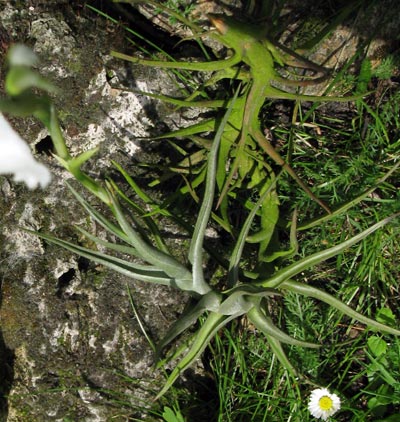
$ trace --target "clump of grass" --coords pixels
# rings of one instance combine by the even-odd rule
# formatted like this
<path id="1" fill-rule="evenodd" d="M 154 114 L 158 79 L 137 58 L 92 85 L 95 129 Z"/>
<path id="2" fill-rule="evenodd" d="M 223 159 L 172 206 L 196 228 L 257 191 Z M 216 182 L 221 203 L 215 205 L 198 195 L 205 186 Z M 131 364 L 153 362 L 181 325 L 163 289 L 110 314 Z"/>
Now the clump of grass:
<path id="1" fill-rule="evenodd" d="M 353 326 L 349 319 L 310 298 L 300 298 L 289 293 L 284 298 L 286 309 L 284 322 L 289 333 L 305 340 L 317 337 L 322 344 L 335 346 L 318 350 L 307 350 L 291 346 L 288 354 L 302 368 L 302 372 L 309 380 L 330 386 L 342 394 L 342 410 L 335 421 L 396 421 L 400 416 L 399 383 L 399 341 L 375 333 L 360 326 Z M 400 91 L 393 88 L 381 98 L 373 109 L 365 103 L 351 109 L 349 116 L 318 108 L 311 116 L 311 126 L 300 124 L 287 129 L 283 126 L 276 128 L 276 136 L 286 140 L 295 138 L 293 158 L 296 168 L 308 180 L 314 180 L 316 190 L 327 202 L 339 204 L 373 186 L 400 159 L 400 132 L 399 109 Z M 295 379 L 286 376 L 276 368 L 265 343 L 255 335 L 251 339 L 235 325 L 229 332 L 224 331 L 211 347 L 213 373 L 219 387 L 221 408 L 218 420 L 239 421 L 248 418 L 255 421 L 282 420 L 306 421 L 311 420 L 306 407 L 307 384 L 299 385 Z M 301 276 L 306 282 L 324 286 L 337 297 L 371 316 L 375 315 L 393 323 L 399 316 L 398 299 L 400 294 L 398 286 L 399 270 L 397 262 L 400 251 L 400 228 L 395 225 L 371 236 L 355 247 L 318 267 L 316 271 L 305 271 Z M 306 234 L 299 232 L 300 255 L 330 243 L 339 236 L 343 238 L 356 230 L 362 224 L 388 212 L 398 211 L 400 207 L 398 176 L 397 170 L 358 206 L 326 224 L 316 227 Z M 292 207 L 306 208 L 317 214 L 318 210 L 306 195 L 281 181 L 282 203 Z"/>

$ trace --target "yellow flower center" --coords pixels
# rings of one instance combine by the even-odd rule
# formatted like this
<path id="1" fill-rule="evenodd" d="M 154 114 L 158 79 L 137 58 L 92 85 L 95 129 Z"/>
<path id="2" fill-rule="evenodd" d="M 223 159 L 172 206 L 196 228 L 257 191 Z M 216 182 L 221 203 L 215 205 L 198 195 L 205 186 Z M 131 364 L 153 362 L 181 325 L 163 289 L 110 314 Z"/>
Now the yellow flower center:
<path id="1" fill-rule="evenodd" d="M 333 405 L 333 403 L 332 399 L 328 396 L 322 396 L 319 401 L 319 405 L 321 409 L 322 410 L 327 411 L 331 409 Z"/>

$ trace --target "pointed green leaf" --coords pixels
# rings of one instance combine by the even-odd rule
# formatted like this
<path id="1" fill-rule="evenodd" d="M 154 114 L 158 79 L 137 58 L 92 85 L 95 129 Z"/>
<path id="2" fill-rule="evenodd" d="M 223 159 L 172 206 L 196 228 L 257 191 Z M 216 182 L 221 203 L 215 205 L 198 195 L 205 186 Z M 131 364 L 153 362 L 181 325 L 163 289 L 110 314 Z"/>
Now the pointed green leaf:
<path id="1" fill-rule="evenodd" d="M 165 346 L 166 346 L 188 328 L 195 323 L 202 314 L 206 311 L 212 311 L 218 309 L 221 299 L 221 295 L 213 291 L 211 291 L 203 296 L 194 306 L 192 305 L 181 315 L 177 321 L 173 323 L 157 346 L 157 360 Z"/>
<path id="2" fill-rule="evenodd" d="M 193 280 L 193 287 L 195 291 L 201 294 L 205 294 L 211 289 L 204 279 L 203 268 L 203 243 L 206 229 L 210 218 L 214 197 L 215 185 L 218 157 L 218 151 L 222 135 L 236 99 L 239 93 L 239 88 L 238 88 L 221 122 L 215 135 L 212 147 L 209 154 L 206 180 L 206 184 L 203 201 L 199 212 L 190 246 L 189 255 L 189 259 L 192 264 Z"/>
<path id="3" fill-rule="evenodd" d="M 279 288 L 291 291 L 306 296 L 315 298 L 324 302 L 337 309 L 352 318 L 371 327 L 378 329 L 380 331 L 396 335 L 400 335 L 400 330 L 385 325 L 362 315 L 331 295 L 321 290 L 306 284 L 297 282 L 291 280 L 287 280 L 280 284 Z"/>
<path id="4" fill-rule="evenodd" d="M 78 201 L 93 219 L 93 220 L 97 222 L 110 233 L 116 236 L 128 244 L 128 238 L 121 228 L 111 222 L 88 203 L 70 184 L 66 181 L 67 186 L 72 193 Z M 137 255 L 143 258 L 138 252 Z"/>
<path id="5" fill-rule="evenodd" d="M 274 325 L 271 318 L 263 313 L 259 306 L 253 306 L 247 314 L 249 319 L 255 326 L 255 327 L 266 335 L 274 337 L 279 342 L 302 347 L 315 348 L 321 347 L 320 345 L 295 339 L 284 332 Z"/>
<path id="6" fill-rule="evenodd" d="M 111 194 L 111 200 L 114 214 L 121 228 L 126 236 L 126 242 L 132 245 L 137 251 L 139 255 L 149 263 L 162 270 L 171 277 L 175 279 L 176 287 L 183 290 L 196 291 L 193 287 L 192 275 L 188 269 L 173 257 L 156 248 L 152 245 L 148 243 L 133 229 L 131 225 L 125 217 L 115 196 Z"/>
<path id="7" fill-rule="evenodd" d="M 157 268 L 148 265 L 136 264 L 105 254 L 56 238 L 52 236 L 25 229 L 24 230 L 40 237 L 51 243 L 55 244 L 92 261 L 96 262 L 131 278 L 143 281 L 170 286 L 173 286 L 174 280 L 162 271 Z"/>
<path id="8" fill-rule="evenodd" d="M 235 315 L 228 317 L 215 313 L 210 313 L 206 320 L 202 325 L 198 332 L 193 337 L 193 342 L 188 352 L 175 367 L 168 378 L 166 383 L 155 399 L 157 400 L 164 395 L 177 379 L 182 372 L 192 365 L 195 360 L 199 357 L 216 333 L 225 325 L 236 317 Z"/>
<path id="9" fill-rule="evenodd" d="M 372 187 L 363 192 L 363 193 L 354 199 L 342 205 L 338 208 L 332 211 L 332 213 L 317 218 L 305 223 L 301 224 L 298 228 L 299 231 L 305 230 L 319 225 L 330 220 L 335 217 L 342 214 L 352 207 L 359 203 L 369 196 L 389 177 L 397 170 L 400 165 L 400 161 L 399 161 L 393 165 L 393 166 L 382 178 L 378 180 L 376 184 Z"/>
<path id="10" fill-rule="evenodd" d="M 278 287 L 280 284 L 308 268 L 337 255 L 347 248 L 355 244 L 377 230 L 381 228 L 399 216 L 399 212 L 382 220 L 355 236 L 339 244 L 325 250 L 313 254 L 297 262 L 296 262 L 281 270 L 267 280 L 256 282 L 255 285 L 267 287 Z"/>
<path id="11" fill-rule="evenodd" d="M 266 184 L 265 190 L 258 200 L 254 205 L 251 211 L 247 217 L 243 225 L 232 253 L 229 265 L 228 282 L 228 287 L 233 287 L 238 283 L 239 279 L 239 264 L 242 254 L 245 243 L 253 221 L 259 208 L 264 202 L 266 198 L 269 194 L 271 190 L 275 188 L 277 179 L 280 177 L 278 175 L 272 182 L 268 181 Z"/>
<path id="12" fill-rule="evenodd" d="M 98 153 L 99 149 L 99 147 L 95 147 L 82 153 L 78 156 L 70 159 L 68 162 L 68 167 L 70 170 L 73 174 L 75 169 L 80 169 L 82 165 L 90 159 L 96 154 Z"/>
<path id="13" fill-rule="evenodd" d="M 263 287 L 259 287 L 249 284 L 241 284 L 228 291 L 223 292 L 229 296 L 225 299 L 215 311 L 223 315 L 228 315 L 245 313 L 254 306 L 254 301 L 249 299 L 253 298 L 256 300 L 261 300 L 261 298 L 269 296 L 279 296 L 280 294 L 276 289 L 268 289 Z"/>
<path id="14" fill-rule="evenodd" d="M 82 233 L 83 235 L 89 239 L 94 243 L 97 245 L 100 245 L 105 247 L 111 250 L 122 253 L 134 256 L 138 256 L 137 251 L 133 247 L 120 244 L 113 242 L 109 242 L 96 236 L 91 234 L 91 233 L 80 227 L 76 226 L 75 229 Z"/>
<path id="15" fill-rule="evenodd" d="M 275 337 L 271 335 L 264 333 L 271 348 L 273 352 L 276 356 L 282 365 L 287 371 L 288 373 L 294 377 L 297 377 L 298 375 L 296 370 L 291 363 L 288 358 L 284 350 L 280 341 Z"/>
<path id="16" fill-rule="evenodd" d="M 52 84 L 42 77 L 36 72 L 25 66 L 12 66 L 9 70 L 6 77 L 5 82 L 5 88 L 7 93 L 12 96 L 16 96 L 26 91 L 31 88 L 36 88 L 41 89 L 48 92 L 56 92 L 57 90 Z"/>

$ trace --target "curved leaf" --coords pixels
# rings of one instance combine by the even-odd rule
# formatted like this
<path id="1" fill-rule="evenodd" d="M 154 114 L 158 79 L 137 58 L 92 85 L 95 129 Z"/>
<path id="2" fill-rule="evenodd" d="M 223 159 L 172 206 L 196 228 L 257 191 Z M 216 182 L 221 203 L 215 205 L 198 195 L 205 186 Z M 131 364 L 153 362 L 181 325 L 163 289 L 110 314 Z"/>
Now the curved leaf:
<path id="1" fill-rule="evenodd" d="M 218 151 L 221 138 L 239 92 L 240 86 L 236 91 L 234 96 L 221 122 L 215 135 L 211 150 L 209 154 L 206 180 L 206 184 L 203 201 L 199 212 L 190 246 L 189 255 L 189 259 L 192 264 L 193 278 L 193 288 L 197 293 L 204 294 L 208 292 L 212 288 L 204 281 L 203 266 L 203 243 L 206 229 L 210 218 L 214 197 L 216 173 L 217 171 Z"/>
<path id="2" fill-rule="evenodd" d="M 369 326 L 390 334 L 400 335 L 400 330 L 393 328 L 364 316 L 331 295 L 321 290 L 306 284 L 297 282 L 290 280 L 288 280 L 280 284 L 279 288 L 287 290 L 306 296 L 315 298 L 324 302 L 337 309 L 350 317 L 355 319 Z"/>
<path id="3" fill-rule="evenodd" d="M 68 182 L 65 183 L 71 192 L 92 218 L 97 222 L 105 229 L 125 242 L 128 243 L 128 237 L 121 228 L 111 222 L 88 203 Z M 140 256 L 139 252 L 137 252 L 137 255 Z"/>
<path id="4" fill-rule="evenodd" d="M 284 332 L 278 328 L 274 325 L 271 318 L 263 313 L 259 306 L 253 306 L 247 314 L 249 319 L 255 326 L 259 330 L 265 334 L 273 337 L 280 342 L 292 345 L 303 347 L 314 348 L 318 348 L 322 346 L 317 344 L 316 344 L 295 339 Z"/>
<path id="5" fill-rule="evenodd" d="M 173 323 L 161 341 L 157 345 L 156 351 L 157 361 L 163 349 L 166 346 L 188 328 L 195 323 L 202 314 L 206 311 L 216 311 L 221 301 L 221 295 L 213 291 L 211 291 L 203 296 L 200 301 L 198 301 L 196 305 L 189 307 L 179 318 L 175 323 Z"/>
<path id="6" fill-rule="evenodd" d="M 62 247 L 70 251 L 88 259 L 103 265 L 109 268 L 132 278 L 143 281 L 170 286 L 174 286 L 175 280 L 159 269 L 152 266 L 132 263 L 122 259 L 118 258 L 76 245 L 72 243 L 44 234 L 26 229 L 23 230 L 33 234 L 34 234 L 47 241 Z"/>
<path id="7" fill-rule="evenodd" d="M 243 225 L 232 253 L 229 265 L 228 280 L 228 287 L 232 287 L 236 285 L 239 281 L 239 264 L 242 254 L 245 243 L 253 221 L 259 208 L 264 204 L 264 202 L 272 190 L 275 188 L 277 180 L 279 177 L 279 175 L 272 180 L 272 182 L 268 180 L 265 187 L 265 191 L 254 205 L 251 211 L 247 217 Z"/>
<path id="8" fill-rule="evenodd" d="M 271 335 L 264 333 L 271 348 L 273 352 L 276 356 L 282 365 L 288 372 L 288 373 L 294 377 L 298 375 L 296 370 L 291 363 L 288 358 L 284 350 L 280 341 L 275 337 Z"/>
<path id="9" fill-rule="evenodd" d="M 280 294 L 277 290 L 254 286 L 250 284 L 242 284 L 224 293 L 228 294 L 228 297 L 222 302 L 217 311 L 219 313 L 225 315 L 231 315 L 236 314 L 245 313 L 254 306 L 254 302 L 248 298 L 253 296 L 255 300 L 268 296 L 275 296 Z"/>
<path id="10" fill-rule="evenodd" d="M 193 335 L 194 340 L 188 352 L 175 367 L 168 378 L 167 382 L 162 389 L 156 396 L 155 400 L 159 399 L 173 384 L 182 372 L 186 370 L 201 354 L 214 336 L 219 330 L 229 322 L 237 317 L 239 315 L 234 315 L 227 317 L 213 312 L 209 314 L 206 320 L 202 325 L 198 332 Z"/>
<path id="11" fill-rule="evenodd" d="M 347 240 L 339 244 L 325 250 L 313 254 L 299 261 L 294 263 L 279 271 L 274 275 L 268 279 L 254 283 L 255 285 L 274 288 L 279 286 L 282 283 L 308 268 L 337 255 L 347 248 L 355 244 L 380 228 L 381 228 L 400 215 L 400 213 L 396 213 L 380 221 L 367 229 Z"/>
<path id="12" fill-rule="evenodd" d="M 177 287 L 182 290 L 194 291 L 193 286 L 191 273 L 187 268 L 173 257 L 156 248 L 152 245 L 146 242 L 131 226 L 131 225 L 125 217 L 116 198 L 112 193 L 110 196 L 114 214 L 121 228 L 127 237 L 127 243 L 131 244 L 137 251 L 140 256 L 148 262 L 163 271 L 170 277 L 175 279 L 176 288 Z"/>

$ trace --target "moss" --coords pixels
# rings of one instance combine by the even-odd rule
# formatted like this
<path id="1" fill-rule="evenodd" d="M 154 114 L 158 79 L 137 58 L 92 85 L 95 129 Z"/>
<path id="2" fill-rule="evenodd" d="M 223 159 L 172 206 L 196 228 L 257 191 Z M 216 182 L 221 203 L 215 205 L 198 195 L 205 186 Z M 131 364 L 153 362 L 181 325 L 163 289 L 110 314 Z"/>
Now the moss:
<path id="1" fill-rule="evenodd" d="M 36 321 L 32 317 L 29 312 L 26 301 L 27 298 L 25 286 L 21 283 L 20 274 L 23 274 L 23 268 L 19 265 L 15 267 L 16 271 L 6 279 L 3 278 L 2 289 L 2 305 L 0 309 L 1 330 L 6 343 L 12 349 L 19 347 L 23 343 L 27 333 L 34 333 L 37 328 Z M 16 281 L 13 284 L 11 281 L 12 279 Z"/>

